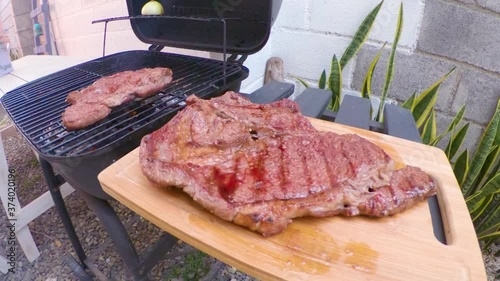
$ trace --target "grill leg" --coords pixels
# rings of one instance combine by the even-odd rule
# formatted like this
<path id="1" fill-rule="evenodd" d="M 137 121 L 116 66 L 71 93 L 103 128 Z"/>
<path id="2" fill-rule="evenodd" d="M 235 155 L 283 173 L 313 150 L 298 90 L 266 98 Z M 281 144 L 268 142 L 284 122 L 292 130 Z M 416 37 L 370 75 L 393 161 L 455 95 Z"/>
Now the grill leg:
<path id="1" fill-rule="evenodd" d="M 145 271 L 140 268 L 140 260 L 136 250 L 124 226 L 108 201 L 92 196 L 84 192 L 79 192 L 87 204 L 90 209 L 92 209 L 110 236 L 116 248 L 132 277 L 137 281 L 142 281 L 149 280 Z"/>
<path id="2" fill-rule="evenodd" d="M 43 173 L 48 185 L 49 191 L 54 202 L 56 209 L 58 212 L 67 233 L 74 249 L 81 263 L 82 269 L 87 269 L 87 268 L 84 262 L 87 258 L 82 246 L 76 233 L 72 222 L 68 212 L 65 205 L 64 201 L 59 188 L 60 184 L 57 179 L 54 173 L 52 166 L 44 159 L 40 158 L 40 163 Z"/>

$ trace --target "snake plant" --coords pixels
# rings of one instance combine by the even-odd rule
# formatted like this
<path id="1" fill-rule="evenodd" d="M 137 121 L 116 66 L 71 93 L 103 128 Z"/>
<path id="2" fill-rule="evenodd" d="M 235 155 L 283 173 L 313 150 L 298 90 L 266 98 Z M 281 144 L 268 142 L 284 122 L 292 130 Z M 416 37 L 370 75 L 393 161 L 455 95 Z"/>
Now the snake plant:
<path id="1" fill-rule="evenodd" d="M 326 70 L 323 71 L 320 77 L 318 84 L 318 89 L 325 89 L 325 87 L 332 92 L 332 98 L 328 108 L 329 110 L 337 111 L 341 103 L 342 93 L 342 71 L 349 62 L 359 51 L 366 41 L 371 30 L 374 22 L 382 6 L 384 1 L 381 1 L 367 16 L 359 27 L 350 43 L 344 52 L 340 60 L 338 60 L 336 55 L 334 54 L 331 65 L 331 70 L 328 81 L 326 81 L 327 75 Z M 309 87 L 308 83 L 301 79 L 296 77 L 306 88 Z"/>
<path id="2" fill-rule="evenodd" d="M 401 36 L 402 29 L 403 23 L 403 2 L 400 6 L 399 12 L 396 30 L 394 41 L 392 45 L 391 52 L 389 58 L 386 77 L 382 93 L 378 111 L 377 120 L 382 123 L 383 120 L 383 112 L 385 103 L 394 74 L 395 60 L 396 52 L 398 43 Z"/>
<path id="3" fill-rule="evenodd" d="M 421 135 L 422 143 L 437 147 L 446 137 L 450 137 L 444 151 L 449 160 L 458 183 L 462 191 L 479 239 L 485 242 L 485 247 L 500 239 L 500 99 L 495 112 L 484 132 L 473 155 L 469 155 L 469 149 L 461 150 L 469 128 L 469 124 L 463 122 L 466 109 L 465 105 L 460 108 L 447 128 L 442 132 L 438 133 L 435 107 L 441 85 L 456 69 L 451 69 L 450 71 L 428 88 L 420 93 L 415 92 L 400 105 L 404 108 L 410 110 Z M 372 10 L 362 23 L 349 46 L 340 60 L 334 55 L 332 60 L 331 73 L 328 77 L 326 70 L 323 71 L 319 79 L 318 88 L 322 89 L 326 88 L 332 92 L 332 100 L 328 108 L 337 111 L 340 104 L 342 85 L 342 70 L 357 53 L 365 42 L 380 9 L 383 4 L 383 0 Z M 401 35 L 403 23 L 403 13 L 401 4 L 396 29 L 395 38 L 391 48 L 385 81 L 383 86 L 380 105 L 376 112 L 376 119 L 381 122 L 383 118 L 383 107 L 388 96 L 395 69 L 395 60 L 398 42 Z M 386 44 L 380 50 L 375 56 L 367 71 L 361 91 L 361 96 L 365 98 L 372 98 L 372 77 Z M 305 86 L 310 87 L 305 81 L 299 79 Z"/>

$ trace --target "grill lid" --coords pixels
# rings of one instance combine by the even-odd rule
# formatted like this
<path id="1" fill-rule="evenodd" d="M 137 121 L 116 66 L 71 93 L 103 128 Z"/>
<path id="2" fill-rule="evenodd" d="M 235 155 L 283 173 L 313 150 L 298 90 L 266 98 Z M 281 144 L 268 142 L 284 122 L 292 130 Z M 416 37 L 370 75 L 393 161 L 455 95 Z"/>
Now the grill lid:
<path id="1" fill-rule="evenodd" d="M 281 6 L 282 0 L 158 0 L 163 5 L 165 12 L 164 16 L 153 16 L 141 17 L 141 8 L 150 0 L 127 0 L 128 10 L 133 31 L 140 40 L 149 44 L 224 53 L 247 55 L 255 53 L 264 47 L 268 40 L 272 26 Z"/>

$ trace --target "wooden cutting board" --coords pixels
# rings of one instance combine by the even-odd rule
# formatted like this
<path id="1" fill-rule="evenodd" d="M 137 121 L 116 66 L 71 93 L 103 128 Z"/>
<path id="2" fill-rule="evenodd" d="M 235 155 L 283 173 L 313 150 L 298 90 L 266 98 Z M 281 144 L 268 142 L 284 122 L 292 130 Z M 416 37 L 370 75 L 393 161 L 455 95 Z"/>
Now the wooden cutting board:
<path id="1" fill-rule="evenodd" d="M 467 208 L 452 170 L 444 153 L 439 149 L 385 135 L 315 119 L 310 120 L 317 129 L 339 133 L 356 133 L 382 147 L 400 166 L 409 165 L 418 166 L 436 178 L 439 186 L 438 194 L 448 245 L 443 245 L 434 237 L 428 204 L 424 202 L 406 212 L 392 217 L 377 219 L 362 217 L 296 218 L 283 233 L 268 238 L 213 216 L 180 190 L 155 187 L 143 174 L 139 166 L 138 149 L 134 150 L 102 172 L 98 177 L 105 192 L 159 227 L 200 250 L 242 271 L 262 280 L 423 280 L 486 280 L 485 270 L 478 242 Z"/>

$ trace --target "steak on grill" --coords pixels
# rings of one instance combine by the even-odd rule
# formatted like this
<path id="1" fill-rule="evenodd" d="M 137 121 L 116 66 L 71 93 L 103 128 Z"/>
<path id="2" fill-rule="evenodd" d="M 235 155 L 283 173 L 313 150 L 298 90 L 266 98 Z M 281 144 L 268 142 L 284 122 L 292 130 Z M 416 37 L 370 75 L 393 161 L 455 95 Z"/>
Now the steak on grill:
<path id="1" fill-rule="evenodd" d="M 367 140 L 352 134 L 342 135 L 316 130 L 300 112 L 296 103 L 286 99 L 266 105 L 253 104 L 239 94 L 229 92 L 224 95 L 210 100 L 203 100 L 193 96 L 188 97 L 186 107 L 161 129 L 143 138 L 140 147 L 140 162 L 143 173 L 152 181 L 164 187 L 171 186 L 181 188 L 197 202 L 220 218 L 248 228 L 267 236 L 282 232 L 293 218 L 308 216 L 321 217 L 337 215 L 353 216 L 357 215 L 386 216 L 402 212 L 436 193 L 435 183 L 431 177 L 418 168 L 411 166 L 395 171 L 393 160 L 380 148 Z"/>
<path id="2" fill-rule="evenodd" d="M 67 97 L 66 101 L 71 104 L 65 111 L 62 116 L 63 125 L 69 130 L 75 130 L 84 128 L 93 124 L 105 118 L 111 113 L 111 109 L 118 106 L 132 101 L 138 98 L 145 98 L 156 94 L 166 87 L 172 80 L 172 71 L 168 68 L 158 67 L 156 68 L 145 68 L 134 71 L 127 71 L 121 72 L 99 79 L 89 86 L 83 89 L 69 93 Z"/>

